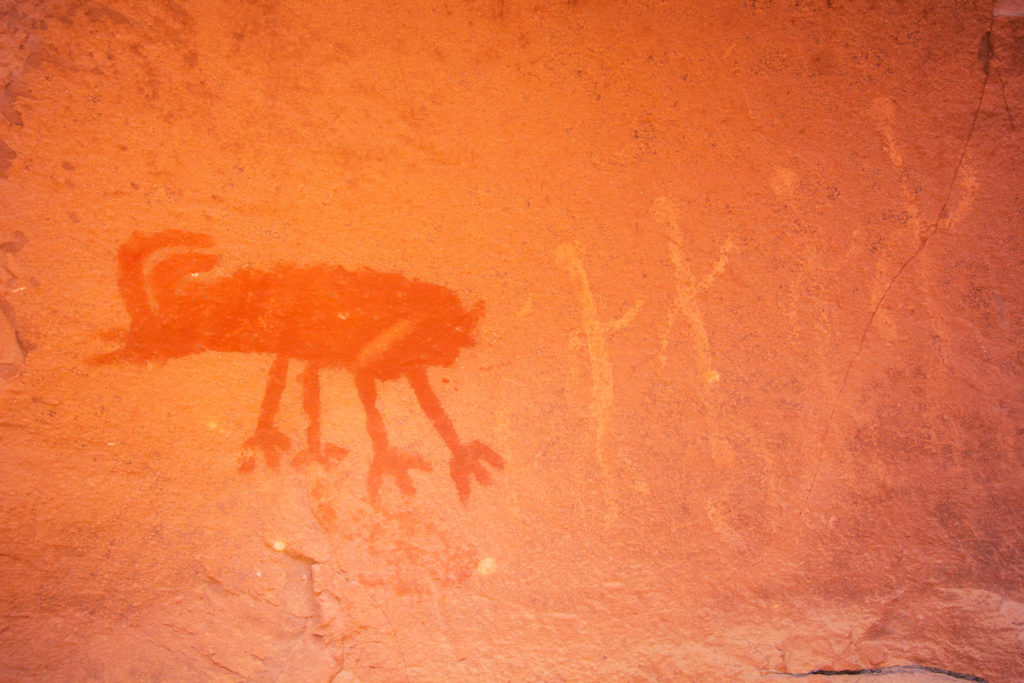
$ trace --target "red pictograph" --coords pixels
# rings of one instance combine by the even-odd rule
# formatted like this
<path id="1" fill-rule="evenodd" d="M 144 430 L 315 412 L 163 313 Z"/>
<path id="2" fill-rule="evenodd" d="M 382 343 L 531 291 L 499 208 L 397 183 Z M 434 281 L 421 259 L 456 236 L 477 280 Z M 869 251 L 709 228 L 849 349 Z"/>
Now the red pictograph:
<path id="1" fill-rule="evenodd" d="M 402 493 L 414 493 L 409 469 L 430 470 L 429 462 L 416 455 L 403 453 L 392 447 L 377 402 L 377 382 L 404 377 L 410 382 L 419 404 L 451 451 L 450 472 L 461 500 L 468 500 L 472 478 L 485 485 L 492 480 L 487 466 L 503 469 L 503 460 L 495 451 L 478 441 L 462 442 L 427 377 L 427 368 L 452 366 L 462 349 L 473 345 L 472 333 L 483 311 L 482 302 L 467 310 L 451 290 L 438 285 L 411 280 L 401 275 L 364 269 L 352 271 L 334 265 L 281 265 L 269 270 L 242 268 L 228 276 L 212 279 L 198 277 L 218 265 L 219 256 L 194 250 L 214 246 L 210 235 L 173 230 L 154 234 L 135 233 L 120 247 L 118 286 L 131 320 L 128 331 L 118 335 L 124 345 L 95 359 L 97 363 L 138 362 L 175 358 L 206 351 L 274 354 L 255 432 L 246 442 L 240 466 L 243 471 L 255 467 L 255 451 L 262 452 L 268 465 L 275 468 L 291 443 L 274 425 L 292 359 L 306 364 L 299 376 L 308 423 L 306 446 L 291 461 L 297 467 L 315 460 L 326 465 L 346 451 L 321 440 L 320 370 L 332 366 L 352 371 L 374 451 L 367 482 L 371 498 L 377 498 L 384 476 L 392 476 Z M 157 252 L 167 248 L 190 249 L 158 256 Z"/>

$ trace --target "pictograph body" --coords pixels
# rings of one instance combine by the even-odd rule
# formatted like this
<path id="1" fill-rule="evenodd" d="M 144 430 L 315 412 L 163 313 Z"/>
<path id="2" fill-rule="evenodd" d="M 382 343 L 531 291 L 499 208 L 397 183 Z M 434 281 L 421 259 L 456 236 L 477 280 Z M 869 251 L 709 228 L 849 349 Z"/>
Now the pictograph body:
<path id="1" fill-rule="evenodd" d="M 429 463 L 420 456 L 403 453 L 391 446 L 376 399 L 378 382 L 406 377 L 420 405 L 452 453 L 450 472 L 461 500 L 467 501 L 474 477 L 480 484 L 490 484 L 491 476 L 485 465 L 501 470 L 504 460 L 482 442 L 463 442 L 429 382 L 427 368 L 452 366 L 462 349 L 473 345 L 472 333 L 482 313 L 482 302 L 467 310 L 454 293 L 442 286 L 411 280 L 401 275 L 364 269 L 353 271 L 330 265 L 280 265 L 270 270 L 243 268 L 226 277 L 209 280 L 198 277 L 220 263 L 217 255 L 192 250 L 214 246 L 210 235 L 173 230 L 152 234 L 135 233 L 120 247 L 118 287 L 130 317 L 130 328 L 119 336 L 122 347 L 95 360 L 100 363 L 160 361 L 206 351 L 274 354 L 255 432 L 246 442 L 239 469 L 251 470 L 260 451 L 269 467 L 276 467 L 291 443 L 274 425 L 292 359 L 306 364 L 299 376 L 308 423 L 306 445 L 291 461 L 296 468 L 315 461 L 327 465 L 346 451 L 321 440 L 320 370 L 341 367 L 351 372 L 366 415 L 367 427 L 374 451 L 367 482 L 371 499 L 377 499 L 385 475 L 393 477 L 403 494 L 415 492 L 408 470 L 431 470 Z M 157 257 L 165 248 L 193 249 Z"/>

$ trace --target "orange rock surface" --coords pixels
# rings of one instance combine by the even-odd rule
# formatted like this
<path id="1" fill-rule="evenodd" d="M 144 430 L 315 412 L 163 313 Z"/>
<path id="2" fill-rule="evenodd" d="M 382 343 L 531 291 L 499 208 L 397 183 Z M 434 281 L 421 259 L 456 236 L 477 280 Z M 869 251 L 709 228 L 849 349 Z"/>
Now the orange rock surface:
<path id="1" fill-rule="evenodd" d="M 1024 5 L 1016 1 L 871 3 L 861 0 L 324 2 L 10 0 L 0 14 L 0 681 L 678 681 L 835 680 L 828 671 L 896 680 L 1024 681 L 1024 155 Z"/>

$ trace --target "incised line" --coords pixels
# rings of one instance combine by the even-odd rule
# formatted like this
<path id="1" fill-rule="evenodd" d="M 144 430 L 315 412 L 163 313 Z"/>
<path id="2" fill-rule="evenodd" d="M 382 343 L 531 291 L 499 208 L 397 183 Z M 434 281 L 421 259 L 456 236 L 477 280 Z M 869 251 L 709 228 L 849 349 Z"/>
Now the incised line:
<path id="1" fill-rule="evenodd" d="M 612 484 L 610 435 L 614 390 L 613 371 L 607 344 L 608 335 L 623 328 L 633 320 L 643 304 L 643 300 L 637 300 L 632 308 L 616 321 L 605 327 L 601 322 L 587 273 L 577 249 L 574 245 L 566 243 L 556 249 L 556 260 L 577 281 L 582 318 L 582 329 L 590 366 L 591 384 L 590 412 L 595 431 L 595 459 L 601 474 L 607 513 L 614 518 L 616 511 L 610 488 Z"/>
<path id="2" fill-rule="evenodd" d="M 731 239 L 727 237 L 712 268 L 698 281 L 689 262 L 684 256 L 681 246 L 683 237 L 676 206 L 669 198 L 662 196 L 656 199 L 651 211 L 655 219 L 666 222 L 672 231 L 668 237 L 670 258 L 673 265 L 675 277 L 674 299 L 661 340 L 660 359 L 662 368 L 667 364 L 668 348 L 677 319 L 681 315 L 690 329 L 692 346 L 695 353 L 703 389 L 701 395 L 704 405 L 713 462 L 720 465 L 732 459 L 715 434 L 714 424 L 719 414 L 718 398 L 709 386 L 719 381 L 720 375 L 713 365 L 711 348 L 704 320 L 697 297 L 708 289 L 725 269 L 732 246 Z"/>

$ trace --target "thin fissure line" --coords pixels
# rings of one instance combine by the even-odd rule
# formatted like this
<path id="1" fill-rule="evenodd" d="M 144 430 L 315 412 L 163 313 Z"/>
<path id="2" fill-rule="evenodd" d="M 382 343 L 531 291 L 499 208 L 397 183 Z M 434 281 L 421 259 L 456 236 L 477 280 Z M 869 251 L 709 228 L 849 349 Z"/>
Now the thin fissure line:
<path id="1" fill-rule="evenodd" d="M 814 676 L 854 676 L 896 673 L 907 673 L 922 672 L 938 674 L 957 679 L 971 681 L 978 683 L 987 683 L 986 679 L 972 674 L 963 673 L 932 666 L 922 665 L 895 665 L 878 668 L 855 669 L 843 670 L 817 669 L 806 673 L 794 673 L 771 671 L 767 675 L 792 678 L 802 678 Z"/>
<path id="2" fill-rule="evenodd" d="M 908 266 L 918 257 L 937 230 L 940 222 L 947 216 L 948 206 L 951 198 L 979 118 L 991 72 L 991 63 L 985 66 L 983 82 L 975 111 L 948 189 L 936 219 L 931 225 L 927 233 L 920 238 L 920 243 L 913 253 L 901 264 L 886 286 L 872 310 L 863 329 L 855 352 L 847 366 L 839 389 L 833 401 L 820 443 L 821 451 L 825 448 L 839 402 L 845 390 L 852 368 L 862 351 L 868 333 L 880 307 L 897 280 Z M 819 475 L 822 458 L 820 453 L 806 494 L 804 503 L 798 516 L 802 518 L 808 504 Z M 987 35 L 990 36 L 994 23 L 994 14 L 990 20 Z"/>

